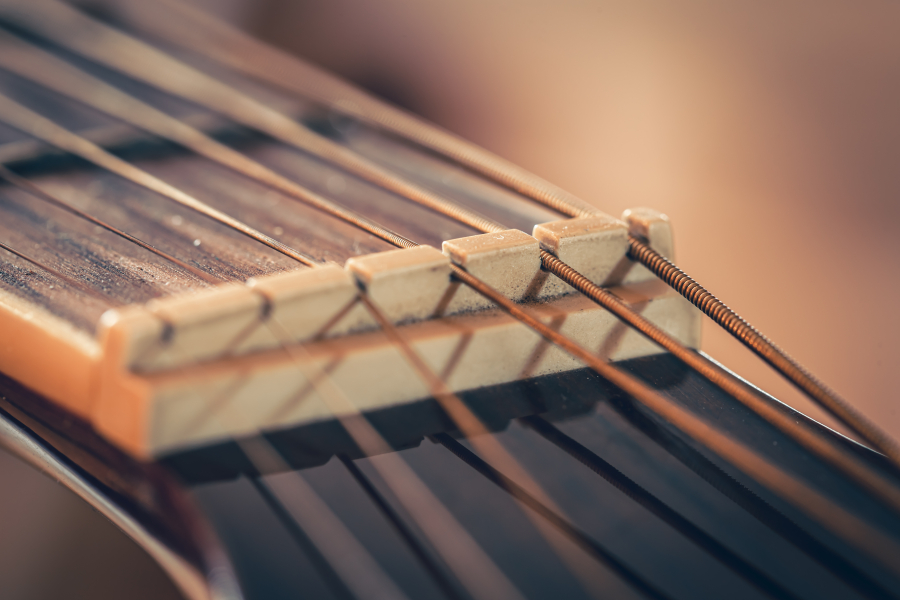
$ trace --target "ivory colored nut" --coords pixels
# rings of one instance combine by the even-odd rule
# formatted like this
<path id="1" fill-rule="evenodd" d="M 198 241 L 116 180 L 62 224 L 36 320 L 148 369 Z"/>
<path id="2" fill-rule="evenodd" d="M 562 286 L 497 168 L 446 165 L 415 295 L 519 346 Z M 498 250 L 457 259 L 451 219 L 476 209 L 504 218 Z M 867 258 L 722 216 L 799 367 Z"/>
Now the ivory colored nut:
<path id="1" fill-rule="evenodd" d="M 540 270 L 539 244 L 534 238 L 518 230 L 507 230 L 502 232 L 477 235 L 443 242 L 443 251 L 451 260 L 507 297 L 515 301 L 521 301 L 529 294 L 532 283 Z M 444 314 L 450 314 L 493 306 L 492 302 L 466 286 L 460 285 L 452 298 Z"/>
<path id="2" fill-rule="evenodd" d="M 294 342 L 303 342 L 318 336 L 330 337 L 376 325 L 362 305 L 347 309 L 359 293 L 352 275 L 338 265 L 332 265 L 320 268 L 295 270 L 248 280 L 247 284 L 250 289 L 264 297 L 270 306 L 269 319 L 277 323 L 262 328 L 242 346 L 242 351 L 260 350 L 279 346 L 282 341 L 270 327 L 278 327 Z"/>
<path id="3" fill-rule="evenodd" d="M 450 260 L 435 248 L 428 246 L 420 246 L 411 248 L 383 252 L 349 259 L 345 267 L 352 273 L 365 289 L 371 299 L 387 316 L 394 323 L 426 319 L 434 316 L 445 303 L 450 283 Z"/>
<path id="4" fill-rule="evenodd" d="M 154 353 L 134 366 L 146 370 L 159 370 L 230 355 L 237 353 L 246 338 L 253 334 L 254 330 L 264 326 L 261 319 L 264 299 L 246 286 L 239 284 L 225 284 L 188 294 L 148 302 L 145 308 L 171 327 L 171 337 L 160 352 Z"/>
<path id="5" fill-rule="evenodd" d="M 568 219 L 535 225 L 534 236 L 543 248 L 551 253 L 596 284 L 601 285 L 609 285 L 621 278 L 619 274 L 623 269 L 622 265 L 627 251 L 627 228 L 624 222 L 605 214 L 597 214 L 592 216 Z M 573 288 L 556 277 L 549 274 L 540 293 L 540 299 L 575 292 Z"/>
<path id="6" fill-rule="evenodd" d="M 624 210 L 621 220 L 626 221 L 630 235 L 646 240 L 652 248 L 662 255 L 672 260 L 674 259 L 674 248 L 672 232 L 670 221 L 667 215 L 653 209 L 642 207 Z M 631 283 L 656 278 L 651 272 L 640 264 L 635 264 L 622 282 Z"/>

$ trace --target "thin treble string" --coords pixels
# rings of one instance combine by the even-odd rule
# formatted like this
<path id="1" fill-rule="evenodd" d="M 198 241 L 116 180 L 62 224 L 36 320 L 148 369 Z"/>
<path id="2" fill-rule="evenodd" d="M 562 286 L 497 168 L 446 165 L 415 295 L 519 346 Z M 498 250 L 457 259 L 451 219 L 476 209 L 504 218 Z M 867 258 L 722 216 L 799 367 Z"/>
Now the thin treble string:
<path id="1" fill-rule="evenodd" d="M 432 396 L 474 447 L 483 455 L 514 475 L 542 505 L 565 520 L 570 520 L 524 467 L 506 449 L 467 405 L 452 391 L 446 383 L 424 360 L 367 294 L 364 289 L 360 298 L 382 329 L 413 369 L 428 387 Z M 525 511 L 526 516 L 571 570 L 588 593 L 597 593 L 593 569 L 584 563 L 580 556 L 571 552 L 570 547 L 563 543 L 552 533 L 557 524 L 547 519 L 545 513 Z M 640 591 L 654 597 L 663 597 L 655 588 L 604 549 L 602 552 L 588 551 L 587 555 L 606 566 Z M 593 542 L 592 550 L 600 547 L 597 542 Z M 585 546 L 579 544 L 583 551 Z"/>
<path id="2" fill-rule="evenodd" d="M 163 12 L 141 0 L 123 0 L 116 7 L 131 17 L 131 25 L 267 83 L 322 103 L 334 110 L 375 124 L 390 132 L 446 157 L 496 182 L 556 211 L 573 217 L 588 216 L 597 212 L 595 207 L 523 169 L 475 145 L 374 97 L 350 84 L 294 56 L 281 51 L 242 32 L 208 14 L 177 0 L 158 0 L 167 7 Z M 679 292 L 841 422 L 894 461 L 895 465 L 900 465 L 900 444 L 839 395 L 817 379 L 794 359 L 667 259 L 659 255 L 643 240 L 629 235 L 630 255 Z"/>
<path id="3" fill-rule="evenodd" d="M 299 472 L 293 472 L 260 430 L 255 438 L 236 440 L 241 449 L 260 474 L 267 472 L 290 472 L 288 476 L 280 479 L 277 486 L 260 481 L 254 481 L 254 485 L 279 519 L 290 524 L 291 521 L 305 533 L 340 579 L 349 589 L 356 598 L 371 598 L 379 600 L 404 600 L 408 598 L 386 573 L 370 553 L 302 476 Z M 302 510 L 290 510 L 280 499 L 275 487 L 301 505 Z"/>
<path id="4" fill-rule="evenodd" d="M 514 164 L 507 161 L 412 114 L 380 100 L 351 84 L 305 61 L 261 41 L 206 13 L 178 0 L 158 0 L 152 5 L 142 0 L 119 0 L 115 9 L 128 18 L 128 25 L 238 71 L 252 78 L 317 102 L 334 111 L 361 119 L 446 157 L 477 173 L 506 187 L 561 212 L 563 207 L 580 207 L 582 216 L 596 212 L 595 207 Z"/>
<path id="5" fill-rule="evenodd" d="M 354 442 L 367 456 L 378 457 L 370 462 L 458 580 L 472 596 L 481 600 L 500 598 L 511 600 L 523 600 L 523 596 L 506 576 L 401 456 L 394 452 L 388 443 L 368 420 L 359 408 L 348 399 L 326 370 L 317 367 L 303 344 L 294 343 L 288 331 L 271 311 L 266 311 L 264 322 L 305 379 L 310 382 L 328 411 L 335 417 Z"/>
<path id="6" fill-rule="evenodd" d="M 3 51 L 0 55 L 0 66 L 42 85 L 131 124 L 185 146 L 206 157 L 307 204 L 326 211 L 382 237 L 393 235 L 371 221 L 352 213 L 304 188 L 182 122 L 95 78 L 74 66 L 9 34 L 0 32 Z M 815 433 L 797 427 L 789 415 L 775 407 L 756 391 L 699 353 L 693 352 L 609 293 L 591 282 L 549 252 L 541 249 L 541 260 L 544 268 L 568 283 L 673 354 L 683 362 L 804 446 L 865 486 L 896 509 L 900 511 L 900 492 L 889 485 L 861 461 L 845 455 Z M 493 223 L 483 223 L 479 215 L 449 200 L 438 206 L 426 205 L 430 209 L 467 224 L 480 227 L 483 232 L 494 232 L 503 226 Z M 407 199 L 420 203 L 420 198 L 414 195 Z"/>
<path id="7" fill-rule="evenodd" d="M 290 247 L 170 185 L 133 165 L 115 156 L 96 145 L 64 128 L 4 95 L 0 93 L 0 121 L 31 136 L 71 153 L 175 202 L 193 210 L 257 241 L 307 266 L 312 266 L 317 263 L 314 258 Z"/>
<path id="8" fill-rule="evenodd" d="M 455 205 L 431 191 L 409 182 L 345 147 L 315 132 L 275 109 L 143 42 L 91 18 L 70 6 L 55 0 L 13 0 L 3 7 L 3 15 L 17 24 L 99 64 L 203 107 L 227 116 L 233 120 L 337 166 L 354 175 L 404 197 L 414 197 L 420 203 L 440 210 L 455 211 Z M 486 227 L 503 229 L 491 219 L 471 212 L 464 214 L 460 213 L 457 219 L 467 219 L 470 226 L 480 230 Z"/>
<path id="9" fill-rule="evenodd" d="M 272 188 L 299 202 L 336 216 L 368 232 L 383 238 L 387 237 L 394 245 L 409 246 L 409 240 L 383 228 L 370 219 L 336 204 L 216 140 L 182 120 L 171 116 L 110 85 L 79 68 L 0 29 L 0 67 L 126 123 L 185 147 L 250 179 Z"/>
<path id="10" fill-rule="evenodd" d="M 197 268 L 159 249 L 154 246 L 103 221 L 65 202 L 28 180 L 11 171 L 0 163 L 0 177 L 31 195 L 95 225 L 99 226 L 122 238 L 171 262 L 204 282 L 215 285 L 222 282 L 223 280 Z"/>
<path id="11" fill-rule="evenodd" d="M 565 434 L 538 415 L 520 418 L 520 422 L 583 464 L 629 498 L 685 537 L 725 566 L 765 593 L 769 593 L 774 596 L 792 596 L 791 592 L 785 589 L 774 580 L 716 539 L 609 463 Z"/>

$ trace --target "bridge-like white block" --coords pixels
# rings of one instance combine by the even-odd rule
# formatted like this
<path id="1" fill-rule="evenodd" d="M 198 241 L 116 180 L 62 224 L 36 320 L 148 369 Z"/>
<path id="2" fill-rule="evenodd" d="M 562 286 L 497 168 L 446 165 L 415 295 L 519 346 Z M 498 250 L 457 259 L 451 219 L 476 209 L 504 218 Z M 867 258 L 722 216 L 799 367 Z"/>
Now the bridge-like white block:
<path id="1" fill-rule="evenodd" d="M 443 251 L 451 260 L 507 297 L 518 302 L 529 296 L 536 278 L 540 271 L 539 243 L 536 239 L 518 230 L 507 230 L 502 232 L 483 234 L 443 242 Z M 451 314 L 494 306 L 491 301 L 464 285 L 458 285 L 443 314 Z"/>
<path id="2" fill-rule="evenodd" d="M 622 219 L 627 224 L 629 233 L 634 236 L 647 241 L 652 248 L 665 257 L 674 260 L 674 245 L 671 225 L 668 216 L 653 209 L 641 207 L 625 210 L 622 215 Z M 623 280 L 623 283 L 631 283 L 645 280 L 656 277 L 642 265 L 635 262 Z"/>
<path id="3" fill-rule="evenodd" d="M 629 266 L 625 264 L 627 248 L 627 227 L 625 223 L 606 214 L 599 214 L 586 217 L 568 219 L 535 225 L 533 234 L 543 248 L 582 274 L 594 283 L 600 285 L 610 285 L 619 281 Z M 575 292 L 573 288 L 554 276 L 548 274 L 538 297 L 547 298 Z"/>
<path id="4" fill-rule="evenodd" d="M 339 265 L 330 265 L 321 268 L 294 270 L 248 280 L 247 285 L 252 291 L 262 296 L 268 304 L 268 312 L 262 324 L 253 335 L 248 337 L 240 349 L 240 353 L 271 348 L 282 344 L 304 342 L 313 339 L 332 337 L 375 326 L 374 322 L 363 306 L 356 303 L 359 291 L 352 275 Z"/>
<path id="5" fill-rule="evenodd" d="M 265 300 L 242 284 L 229 283 L 187 294 L 149 301 L 145 306 L 146 311 L 164 324 L 164 333 L 157 348 L 139 352 L 135 349 L 129 350 L 131 367 L 139 371 L 153 371 L 176 367 L 187 364 L 220 358 L 237 352 L 246 337 L 258 327 Z"/>
<path id="6" fill-rule="evenodd" d="M 411 248 L 382 252 L 349 259 L 346 264 L 347 269 L 365 289 L 370 299 L 392 322 L 397 323 L 427 319 L 437 315 L 446 304 L 450 286 L 450 259 L 431 246 L 419 246 Z"/>

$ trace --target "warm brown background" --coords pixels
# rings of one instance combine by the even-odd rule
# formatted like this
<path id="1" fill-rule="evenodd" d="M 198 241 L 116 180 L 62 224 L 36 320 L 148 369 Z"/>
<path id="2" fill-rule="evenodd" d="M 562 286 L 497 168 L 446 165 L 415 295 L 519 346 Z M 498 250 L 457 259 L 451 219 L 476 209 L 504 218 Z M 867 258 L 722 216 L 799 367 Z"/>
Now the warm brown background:
<path id="1" fill-rule="evenodd" d="M 740 5 L 707 0 L 676 3 L 524 0 L 335 0 L 250 2 L 206 0 L 258 34 L 375 89 L 615 214 L 630 206 L 649 205 L 668 213 L 674 222 L 678 263 L 887 429 L 900 436 L 894 377 L 900 321 L 896 307 L 900 283 L 900 31 L 900 4 L 887 1 L 753 2 Z M 130 547 L 60 489 L 0 454 L 0 587 L 5 598 L 94 597 L 169 597 L 156 574 Z M 709 325 L 703 348 L 765 389 L 818 418 L 819 413 L 726 336 Z"/>

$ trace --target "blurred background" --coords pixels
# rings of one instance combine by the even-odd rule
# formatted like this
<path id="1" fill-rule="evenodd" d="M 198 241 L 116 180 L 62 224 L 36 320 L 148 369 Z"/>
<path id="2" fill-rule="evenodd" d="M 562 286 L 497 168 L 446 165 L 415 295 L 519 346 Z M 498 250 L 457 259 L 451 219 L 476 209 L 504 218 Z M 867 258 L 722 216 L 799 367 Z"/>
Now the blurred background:
<path id="1" fill-rule="evenodd" d="M 523 166 L 615 215 L 632 206 L 649 205 L 670 215 L 676 236 L 676 260 L 683 268 L 886 429 L 900 438 L 900 418 L 893 379 L 900 329 L 900 234 L 900 4 L 881 0 L 759 1 L 753 3 L 569 0 L 204 0 L 201 4 L 255 34 L 334 71 Z M 50 598 L 63 588 L 73 598 L 172 598 L 177 593 L 132 543 L 61 487 L 0 452 L 0 587 L 2 598 Z M 707 322 L 703 349 L 756 384 L 816 419 L 831 422 L 749 353 Z"/>

